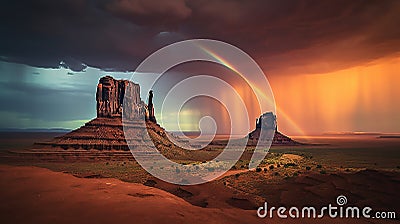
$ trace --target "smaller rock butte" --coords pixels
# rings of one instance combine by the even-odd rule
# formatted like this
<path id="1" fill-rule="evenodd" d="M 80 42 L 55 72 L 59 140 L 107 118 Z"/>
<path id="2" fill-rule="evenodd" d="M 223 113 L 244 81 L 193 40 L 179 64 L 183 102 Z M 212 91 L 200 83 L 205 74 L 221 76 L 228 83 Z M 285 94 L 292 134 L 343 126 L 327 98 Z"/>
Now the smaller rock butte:
<path id="1" fill-rule="evenodd" d="M 257 145 L 259 138 L 261 130 L 261 128 L 266 129 L 275 129 L 275 133 L 273 138 L 272 145 L 301 145 L 301 143 L 297 142 L 286 136 L 278 131 L 277 121 L 276 120 L 276 116 L 271 112 L 267 112 L 263 114 L 257 119 L 256 120 L 256 129 L 250 133 L 249 132 L 248 139 L 248 146 L 253 146 Z"/>
<path id="2" fill-rule="evenodd" d="M 156 138 L 165 143 L 166 146 L 172 144 L 167 138 L 164 129 L 157 124 L 154 112 L 154 106 L 152 101 L 154 96 L 152 91 L 149 92 L 149 97 L 147 106 L 140 98 L 140 85 L 126 80 L 116 80 L 110 76 L 105 76 L 100 79 L 97 88 L 96 96 L 97 106 L 97 117 L 79 128 L 62 136 L 54 138 L 52 141 L 46 142 L 35 143 L 36 146 L 55 147 L 59 147 L 63 149 L 83 149 L 88 150 L 92 149 L 101 150 L 120 150 L 129 151 L 127 141 L 131 144 L 136 142 L 139 145 L 148 140 L 145 136 L 149 136 L 144 132 L 148 131 L 152 132 L 152 138 Z M 249 138 L 248 145 L 256 145 L 260 132 L 261 122 L 264 123 L 263 127 L 276 127 L 276 118 L 271 111 L 260 116 L 256 123 L 256 129 L 249 134 Z M 274 136 L 273 145 L 292 145 L 299 144 L 286 136 L 276 131 Z M 124 129 L 127 123 L 129 126 L 129 135 L 130 139 L 125 139 Z M 124 127 L 122 120 L 123 107 L 132 109 L 124 111 L 124 119 L 129 122 L 124 122 Z M 146 126 L 143 125 L 143 118 L 146 122 Z"/>

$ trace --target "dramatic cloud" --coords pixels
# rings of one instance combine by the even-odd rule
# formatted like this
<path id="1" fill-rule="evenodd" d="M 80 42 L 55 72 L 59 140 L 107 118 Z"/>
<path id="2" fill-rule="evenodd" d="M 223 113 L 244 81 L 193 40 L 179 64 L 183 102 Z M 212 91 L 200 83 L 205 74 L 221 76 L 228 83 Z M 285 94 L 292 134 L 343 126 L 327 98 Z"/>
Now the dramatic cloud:
<path id="1" fill-rule="evenodd" d="M 295 134 L 318 133 L 326 131 L 381 131 L 398 132 L 400 108 L 396 103 L 400 93 L 397 87 L 400 56 L 400 0 L 253 0 L 249 1 L 233 0 L 28 0 L 1 0 L 0 5 L 0 112 L 1 120 L 0 127 L 59 127 L 76 128 L 95 116 L 95 88 L 99 77 L 108 74 L 118 78 L 129 78 L 131 73 L 114 72 L 134 70 L 143 59 L 161 47 L 181 40 L 196 38 L 207 38 L 221 40 L 235 45 L 250 54 L 262 68 L 271 82 L 277 104 L 278 125 L 286 132 Z M 182 64 L 159 82 L 155 89 L 155 104 L 159 105 L 160 98 L 185 74 L 194 74 Z M 206 102 L 188 104 L 185 129 L 196 129 L 198 112 Z M 197 67 L 193 65 L 195 71 L 211 75 L 233 77 L 226 68 L 207 67 L 200 63 Z M 148 74 L 142 74 L 135 77 L 139 83 L 147 82 Z M 213 107 L 207 113 L 220 113 Z M 174 124 L 167 124 L 166 128 L 175 128 Z M 147 93 L 142 92 L 142 98 L 146 99 Z M 255 117 L 261 112 L 253 111 Z M 246 102 L 251 105 L 251 99 Z"/>
<path id="2" fill-rule="evenodd" d="M 113 1 L 106 5 L 106 10 L 108 10 L 118 17 L 129 20 L 136 24 L 143 25 L 152 25 L 162 27 L 167 27 L 171 24 L 173 26 L 178 23 L 190 16 L 191 12 L 191 9 L 187 7 L 184 0 L 155 1 L 139 0 L 116 0 L 118 1 Z"/>
<path id="3" fill-rule="evenodd" d="M 258 61 L 266 72 L 279 73 L 288 73 L 295 69 L 302 69 L 308 73 L 336 70 L 400 52 L 400 2 L 385 0 L 368 1 L 360 0 L 348 1 L 344 0 L 332 1 L 273 1 L 257 0 L 253 1 L 221 0 L 192 0 L 157 1 L 135 0 L 103 0 L 99 1 L 79 0 L 57 0 L 15 1 L 7 0 L 0 3 L 1 22 L 0 60 L 16 62 L 42 67 L 57 67 L 62 60 L 73 70 L 82 70 L 86 65 L 103 69 L 124 70 L 132 70 L 149 54 L 160 47 L 179 40 L 194 38 L 211 38 L 225 41 L 234 44 L 246 51 Z M 326 65 L 328 59 L 331 63 Z"/>

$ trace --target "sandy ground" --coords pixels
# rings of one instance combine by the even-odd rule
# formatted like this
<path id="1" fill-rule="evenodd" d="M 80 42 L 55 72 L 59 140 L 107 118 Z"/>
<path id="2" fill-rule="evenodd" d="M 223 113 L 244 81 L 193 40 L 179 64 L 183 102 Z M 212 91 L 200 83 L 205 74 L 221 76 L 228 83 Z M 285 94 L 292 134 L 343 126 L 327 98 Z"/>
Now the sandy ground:
<path id="1" fill-rule="evenodd" d="M 317 223 L 376 223 L 377 220 L 344 219 L 338 220 L 327 218 L 315 220 L 311 219 L 259 219 L 254 210 L 245 210 L 233 208 L 203 208 L 192 205 L 180 198 L 162 190 L 138 184 L 123 182 L 119 180 L 108 178 L 92 179 L 78 178 L 66 173 L 54 172 L 47 169 L 35 167 L 19 167 L 0 165 L 0 196 L 2 200 L 0 211 L 0 223 L 128 223 Z M 397 220 L 384 220 L 380 223 L 395 223 Z"/>
<path id="2" fill-rule="evenodd" d="M 30 167 L 20 167 L 0 166 L 1 180 L 0 185 L 2 202 L 0 206 L 1 223 L 188 223 L 250 223 L 259 222 L 255 212 L 236 209 L 207 209 L 194 206 L 180 198 L 161 190 L 139 184 L 126 183 L 119 180 L 106 178 L 102 179 L 89 179 L 77 178 L 68 174 L 53 172 L 44 168 Z"/>

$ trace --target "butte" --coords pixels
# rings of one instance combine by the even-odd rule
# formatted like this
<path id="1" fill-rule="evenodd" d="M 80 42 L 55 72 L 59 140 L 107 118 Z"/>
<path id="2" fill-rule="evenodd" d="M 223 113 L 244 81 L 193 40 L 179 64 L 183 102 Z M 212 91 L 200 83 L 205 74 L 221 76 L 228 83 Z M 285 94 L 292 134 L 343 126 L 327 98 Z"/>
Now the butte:
<path id="1" fill-rule="evenodd" d="M 143 132 L 148 132 L 156 146 L 164 146 L 164 148 L 169 148 L 173 146 L 172 142 L 167 138 L 166 131 L 157 124 L 156 118 L 154 112 L 153 97 L 153 92 L 149 91 L 148 104 L 144 103 L 140 97 L 140 86 L 130 81 L 124 80 L 117 80 L 109 76 L 101 77 L 97 86 L 96 99 L 97 104 L 96 109 L 97 113 L 97 117 L 87 123 L 83 126 L 66 134 L 47 142 L 43 142 L 35 143 L 35 147 L 59 149 L 94 150 L 130 151 L 126 140 L 131 143 L 136 141 L 139 144 L 144 141 L 143 136 L 149 136 Z M 261 127 L 269 128 L 273 123 L 276 128 L 276 117 L 272 112 L 268 112 L 261 115 L 256 122 L 256 129 L 249 134 L 248 146 L 253 146 L 257 144 L 258 138 L 260 133 Z M 129 107 L 130 114 L 124 114 L 131 121 L 129 124 L 131 128 L 135 129 L 135 134 L 129 134 L 130 139 L 125 138 L 122 118 L 123 106 Z M 276 130 L 273 140 L 272 145 L 298 145 L 299 143 L 282 134 Z M 142 124 L 145 119 L 145 125 Z"/>

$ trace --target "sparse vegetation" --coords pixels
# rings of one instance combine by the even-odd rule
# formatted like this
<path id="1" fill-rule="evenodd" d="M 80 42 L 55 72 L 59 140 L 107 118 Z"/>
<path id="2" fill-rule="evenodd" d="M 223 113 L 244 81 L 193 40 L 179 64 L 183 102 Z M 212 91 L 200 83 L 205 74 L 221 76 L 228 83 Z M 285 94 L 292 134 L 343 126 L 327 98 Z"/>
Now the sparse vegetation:
<path id="1" fill-rule="evenodd" d="M 284 165 L 285 168 L 291 167 L 295 167 L 298 165 L 294 163 L 287 163 L 285 164 Z"/>
<path id="2" fill-rule="evenodd" d="M 311 167 L 310 166 L 306 166 L 306 170 L 311 170 Z"/>
<path id="3" fill-rule="evenodd" d="M 269 168 L 271 170 L 275 169 L 274 168 L 274 165 L 270 165 Z"/>

